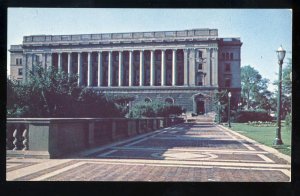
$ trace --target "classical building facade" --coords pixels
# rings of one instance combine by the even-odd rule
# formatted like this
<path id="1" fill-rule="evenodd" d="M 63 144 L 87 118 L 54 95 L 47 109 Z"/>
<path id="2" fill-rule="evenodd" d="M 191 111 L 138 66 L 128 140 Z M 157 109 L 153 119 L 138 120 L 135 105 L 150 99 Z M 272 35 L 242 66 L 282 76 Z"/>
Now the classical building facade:
<path id="1" fill-rule="evenodd" d="M 53 66 L 62 71 L 78 74 L 78 85 L 88 87 L 106 93 L 131 95 L 135 97 L 134 103 L 140 101 L 158 101 L 169 102 L 181 105 L 189 112 L 201 114 L 212 111 L 212 96 L 216 90 L 227 89 L 231 91 L 233 104 L 237 103 L 240 96 L 241 84 L 240 73 L 241 47 L 242 43 L 239 38 L 218 38 L 218 29 L 192 29 L 190 30 L 175 31 L 141 32 L 97 34 L 65 35 L 42 35 L 24 36 L 23 45 L 12 45 L 10 49 L 11 55 L 11 78 L 27 81 L 27 70 L 33 70 L 35 64 L 40 64 L 45 67 Z"/>

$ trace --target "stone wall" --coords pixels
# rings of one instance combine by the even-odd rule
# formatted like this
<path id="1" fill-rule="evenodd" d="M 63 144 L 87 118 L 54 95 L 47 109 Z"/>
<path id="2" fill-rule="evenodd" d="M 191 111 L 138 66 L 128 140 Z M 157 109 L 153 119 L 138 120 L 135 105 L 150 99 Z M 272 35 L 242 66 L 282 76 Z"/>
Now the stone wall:
<path id="1" fill-rule="evenodd" d="M 60 157 L 68 154 L 77 152 L 86 149 L 107 144 L 140 134 L 160 129 L 161 128 L 178 124 L 183 122 L 183 119 L 179 118 L 153 118 L 137 119 L 115 118 L 108 119 L 84 118 L 26 118 L 22 119 L 12 118 L 7 119 L 6 140 L 7 157 L 14 157 L 55 158 Z"/>

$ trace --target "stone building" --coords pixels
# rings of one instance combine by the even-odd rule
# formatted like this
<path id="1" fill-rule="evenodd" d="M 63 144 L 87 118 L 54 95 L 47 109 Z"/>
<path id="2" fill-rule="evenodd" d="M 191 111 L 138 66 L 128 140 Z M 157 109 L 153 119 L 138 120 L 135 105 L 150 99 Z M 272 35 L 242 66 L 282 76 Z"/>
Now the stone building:
<path id="1" fill-rule="evenodd" d="M 232 92 L 232 103 L 236 104 L 239 100 L 241 88 L 240 69 L 240 53 L 242 43 L 239 38 L 218 38 L 218 29 L 192 29 L 190 30 L 146 32 L 91 34 L 69 35 L 40 35 L 24 36 L 23 45 L 12 45 L 10 49 L 11 55 L 11 78 L 27 81 L 27 69 L 31 70 L 35 64 L 40 63 L 43 67 L 53 66 L 65 72 L 78 74 L 78 85 L 85 86 L 106 93 L 131 95 L 135 97 L 134 103 L 140 101 L 160 101 L 173 103 L 181 105 L 189 112 L 201 114 L 212 111 L 212 96 L 216 90 L 227 89 Z"/>

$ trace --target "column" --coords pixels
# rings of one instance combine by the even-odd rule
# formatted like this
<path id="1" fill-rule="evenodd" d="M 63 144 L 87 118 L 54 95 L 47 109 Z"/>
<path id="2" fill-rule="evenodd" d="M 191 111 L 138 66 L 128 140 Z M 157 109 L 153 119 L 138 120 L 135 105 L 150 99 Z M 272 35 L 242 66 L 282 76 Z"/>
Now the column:
<path id="1" fill-rule="evenodd" d="M 213 69 L 213 77 L 212 75 L 213 79 L 213 86 L 218 86 L 218 48 L 214 48 L 213 51 L 213 62 L 214 60 Z"/>
<path id="2" fill-rule="evenodd" d="M 108 54 L 108 86 L 112 86 L 113 80 L 113 74 L 112 59 L 112 51 L 109 51 Z"/>
<path id="3" fill-rule="evenodd" d="M 176 49 L 173 49 L 172 54 L 172 84 L 174 87 L 177 83 L 177 61 L 176 56 L 177 58 L 176 53 Z"/>
<path id="4" fill-rule="evenodd" d="M 102 57 L 102 53 L 100 50 L 98 53 L 98 87 L 102 86 L 103 84 L 103 70 Z"/>
<path id="5" fill-rule="evenodd" d="M 88 78 L 87 85 L 88 87 L 92 86 L 92 63 L 91 54 L 93 53 L 89 52 L 88 53 Z"/>
<path id="6" fill-rule="evenodd" d="M 123 55 L 122 51 L 119 51 L 119 78 L 118 85 L 121 86 L 123 85 L 123 73 L 124 75 L 123 70 Z"/>
<path id="7" fill-rule="evenodd" d="M 154 86 L 155 84 L 155 50 L 151 50 L 150 57 L 150 86 Z"/>
<path id="8" fill-rule="evenodd" d="M 139 69 L 140 73 L 140 83 L 139 81 L 140 86 L 143 86 L 144 84 L 144 52 L 142 49 L 140 52 L 140 71 Z"/>
<path id="9" fill-rule="evenodd" d="M 58 71 L 62 71 L 62 53 L 58 53 Z"/>
<path id="10" fill-rule="evenodd" d="M 189 54 L 189 85 L 194 86 L 195 86 L 196 82 L 196 72 L 197 74 L 196 69 L 196 51 L 198 51 L 194 48 L 191 48 Z"/>
<path id="11" fill-rule="evenodd" d="M 43 53 L 42 55 L 43 55 L 44 69 L 46 70 L 47 66 L 47 53 Z"/>
<path id="12" fill-rule="evenodd" d="M 212 75 L 211 70 L 211 52 L 210 48 L 207 48 L 206 51 L 207 55 L 206 60 L 207 58 L 206 62 L 207 66 L 207 70 L 206 81 L 207 79 L 206 84 L 209 86 L 211 86 L 212 82 L 211 84 L 211 73 Z"/>
<path id="13" fill-rule="evenodd" d="M 80 52 L 78 52 L 78 86 L 81 86 L 82 84 L 82 53 Z"/>
<path id="14" fill-rule="evenodd" d="M 189 60 L 188 55 L 189 57 L 189 51 L 186 47 L 184 50 L 183 48 L 184 54 L 184 85 L 187 86 L 189 85 Z"/>
<path id="15" fill-rule="evenodd" d="M 133 84 L 133 51 L 129 51 L 129 86 L 132 86 Z"/>
<path id="16" fill-rule="evenodd" d="M 24 61 L 25 63 L 23 67 L 23 81 L 24 83 L 27 82 L 27 77 L 28 77 L 27 73 L 28 67 L 28 54 L 25 53 L 24 56 L 25 62 L 23 59 L 23 63 Z"/>
<path id="17" fill-rule="evenodd" d="M 48 53 L 47 56 L 47 69 L 48 69 L 53 66 L 52 63 L 52 53 Z"/>
<path id="18" fill-rule="evenodd" d="M 70 51 L 68 54 L 68 75 L 70 76 L 72 73 L 72 54 Z"/>
<path id="19" fill-rule="evenodd" d="M 166 70 L 165 55 L 165 50 L 161 50 L 161 86 L 165 86 L 166 84 Z"/>

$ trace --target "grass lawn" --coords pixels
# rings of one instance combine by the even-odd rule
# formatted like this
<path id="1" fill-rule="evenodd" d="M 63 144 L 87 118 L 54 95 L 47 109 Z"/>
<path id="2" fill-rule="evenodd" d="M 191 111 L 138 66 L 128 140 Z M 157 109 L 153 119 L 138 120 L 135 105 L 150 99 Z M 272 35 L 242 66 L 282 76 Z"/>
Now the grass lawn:
<path id="1" fill-rule="evenodd" d="M 273 145 L 276 133 L 276 127 L 260 127 L 252 126 L 242 123 L 232 123 L 231 129 L 254 140 L 267 146 L 269 146 L 275 148 L 282 153 L 291 156 L 291 131 L 285 129 L 287 128 L 283 127 L 281 129 L 282 142 L 285 144 L 279 147 Z"/>

